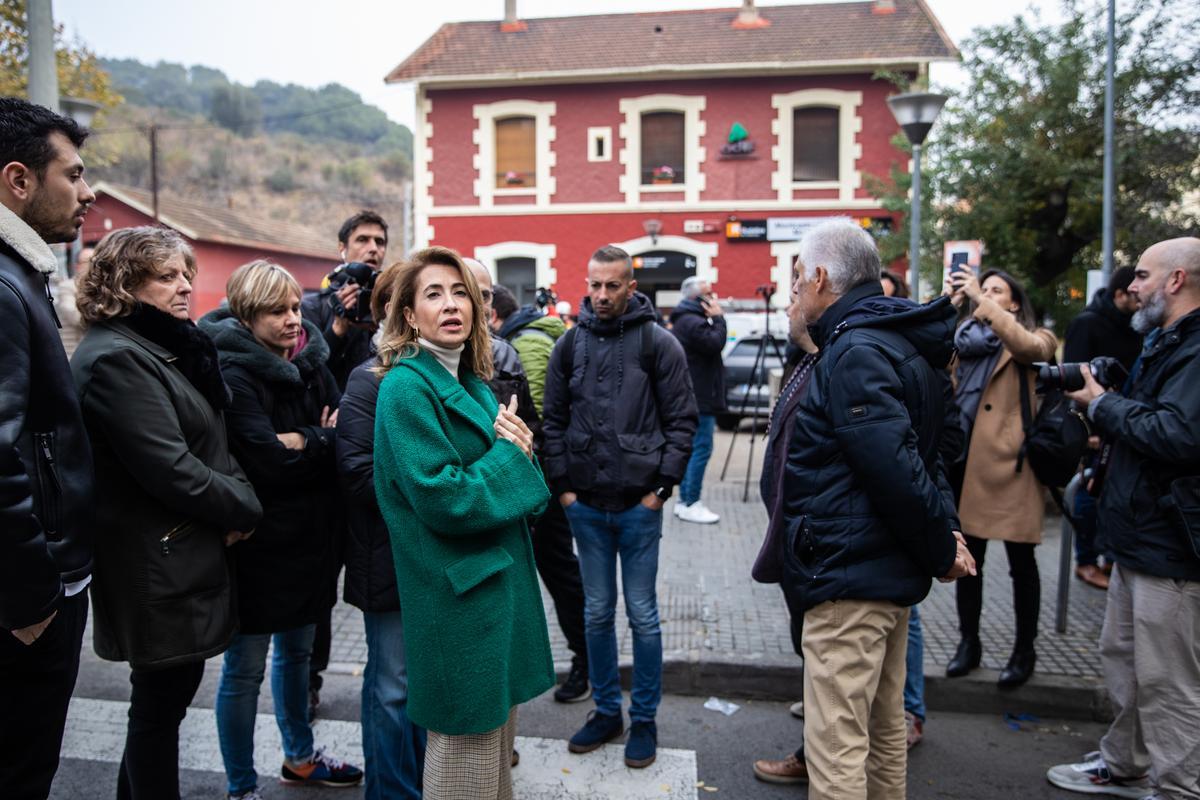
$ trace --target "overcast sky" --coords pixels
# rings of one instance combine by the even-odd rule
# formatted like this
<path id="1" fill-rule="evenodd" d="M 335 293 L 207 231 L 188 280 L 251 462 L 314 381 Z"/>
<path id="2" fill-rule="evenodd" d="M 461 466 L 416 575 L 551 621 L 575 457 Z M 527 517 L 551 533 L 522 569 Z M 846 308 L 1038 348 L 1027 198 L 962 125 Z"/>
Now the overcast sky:
<path id="1" fill-rule="evenodd" d="M 133 0 L 53 0 L 54 18 L 66 26 L 67 37 L 78 38 L 103 56 L 210 66 L 222 70 L 233 80 L 250 85 L 261 79 L 318 87 L 335 81 L 349 87 L 397 121 L 412 126 L 414 113 L 411 85 L 385 85 L 382 78 L 446 22 L 502 18 L 504 0 L 403 0 L 394 3 L 377 0 L 338 0 L 334 2 L 259 0 L 207 0 L 200 2 Z M 926 0 L 957 45 L 976 27 L 1003 22 L 1036 5 L 1048 19 L 1057 17 L 1058 2 L 1019 0 L 993 0 L 987 3 L 967 3 L 960 0 Z M 564 15 L 565 5 L 572 14 L 603 13 L 738 6 L 735 0 L 574 0 L 569 5 L 557 0 L 518 0 L 518 15 L 529 18 Z M 933 82 L 954 85 L 961 81 L 960 69 L 952 65 L 934 65 Z M 804 0 L 759 0 L 760 9 Z"/>

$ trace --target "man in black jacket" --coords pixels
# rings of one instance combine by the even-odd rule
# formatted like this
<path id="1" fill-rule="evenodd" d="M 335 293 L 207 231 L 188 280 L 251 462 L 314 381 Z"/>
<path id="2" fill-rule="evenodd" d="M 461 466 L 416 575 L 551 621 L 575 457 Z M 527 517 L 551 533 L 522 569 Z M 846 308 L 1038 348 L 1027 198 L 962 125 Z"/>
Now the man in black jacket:
<path id="1" fill-rule="evenodd" d="M 655 713 L 661 697 L 662 643 L 655 588 L 663 504 L 684 475 L 696 426 L 697 413 L 684 352 L 675 338 L 655 324 L 655 313 L 648 299 L 637 292 L 630 255 L 616 247 L 603 247 L 594 254 L 588 264 L 588 295 L 581 304 L 578 326 L 558 340 L 550 360 L 545 387 L 544 468 L 549 485 L 565 509 L 577 545 L 584 586 L 587 650 L 596 710 L 568 744 L 571 752 L 588 752 L 621 735 L 623 724 L 614 621 L 616 601 L 616 564 L 619 556 L 634 657 L 630 736 L 625 749 L 626 764 L 635 768 L 651 765 L 656 755 Z"/>
<path id="2" fill-rule="evenodd" d="M 960 535 L 951 492 L 940 465 L 939 446 L 945 416 L 943 386 L 939 373 L 950 360 L 954 311 L 945 300 L 924 307 L 882 294 L 879 257 L 871 236 L 850 221 L 833 221 L 812 229 L 803 240 L 793 289 L 821 354 L 795 413 L 783 475 L 783 585 L 792 615 L 803 615 L 805 746 L 811 798 L 905 797 L 905 728 L 903 692 L 909 607 L 926 597 L 933 577 L 954 579 L 974 568 Z"/>
<path id="3" fill-rule="evenodd" d="M 1071 322 L 1066 333 L 1063 351 L 1063 362 L 1087 362 L 1101 355 L 1117 358 L 1127 370 L 1131 369 L 1141 349 L 1143 336 L 1132 328 L 1131 320 L 1138 307 L 1137 297 L 1127 290 L 1135 276 L 1133 267 L 1124 267 L 1113 272 L 1107 287 L 1099 290 L 1085 310 Z M 1094 499 L 1086 492 L 1077 492 L 1075 496 L 1074 515 L 1076 566 L 1075 573 L 1078 578 L 1097 588 L 1108 589 L 1108 576 L 1098 565 L 1100 553 L 1096 540 L 1096 513 Z"/>
<path id="4" fill-rule="evenodd" d="M 83 178 L 84 167 L 78 152 L 88 134 L 71 120 L 21 100 L 0 97 L 0 375 L 4 376 L 0 396 L 0 754 L 0 792 L 7 798 L 46 798 L 55 774 L 69 699 L 77 676 L 92 564 L 92 532 L 87 521 L 93 482 L 91 453 L 49 290 L 58 259 L 47 244 L 73 241 L 95 196 Z"/>
<path id="5" fill-rule="evenodd" d="M 1069 396 L 1083 406 L 1112 450 L 1099 502 L 1100 533 L 1116 561 L 1109 588 L 1100 651 L 1115 717 L 1098 750 L 1079 763 L 1052 767 L 1046 777 L 1056 786 L 1077 791 L 1182 800 L 1200 798 L 1200 627 L 1200 515 L 1193 504 L 1189 512 L 1175 503 L 1176 492 L 1200 477 L 1200 238 L 1181 238 L 1157 243 L 1143 253 L 1128 291 L 1137 296 L 1141 306 L 1132 324 L 1147 337 L 1126 397 L 1100 386 L 1085 369 L 1085 387 Z"/>
<path id="6" fill-rule="evenodd" d="M 686 353 L 699 413 L 697 430 L 693 441 L 692 452 L 674 511 L 675 516 L 687 522 L 711 525 L 719 520 L 719 515 L 707 508 L 700 500 L 705 470 L 712 452 L 716 415 L 726 409 L 724 370 L 721 354 L 727 340 L 727 327 L 721 306 L 706 282 L 692 275 L 681 284 L 682 301 L 671 311 L 672 332 L 680 342 Z"/>

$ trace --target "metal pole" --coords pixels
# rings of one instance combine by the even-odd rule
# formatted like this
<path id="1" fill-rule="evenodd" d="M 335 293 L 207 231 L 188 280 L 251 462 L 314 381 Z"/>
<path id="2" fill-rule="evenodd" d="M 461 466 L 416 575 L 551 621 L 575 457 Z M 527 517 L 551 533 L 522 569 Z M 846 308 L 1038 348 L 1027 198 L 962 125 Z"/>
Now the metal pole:
<path id="1" fill-rule="evenodd" d="M 28 35 L 28 65 L 29 73 L 28 90 L 30 102 L 44 106 L 55 112 L 59 112 L 59 93 L 54 42 L 54 26 L 51 0 L 28 0 L 26 8 Z"/>
<path id="2" fill-rule="evenodd" d="M 909 279 L 912 297 L 917 303 L 921 303 L 919 269 L 920 261 L 919 257 L 920 243 L 921 209 L 921 144 L 912 144 L 912 151 L 913 163 L 910 220 L 910 233 L 909 254 L 910 274 Z"/>
<path id="3" fill-rule="evenodd" d="M 151 192 L 152 196 L 153 216 L 156 222 L 159 220 L 159 189 L 158 172 L 157 141 L 158 125 L 152 124 L 149 129 L 150 151 Z"/>
<path id="4" fill-rule="evenodd" d="M 1114 228 L 1114 79 L 1115 45 L 1115 0 L 1108 0 L 1107 34 L 1107 52 L 1104 130 L 1102 254 L 1102 284 L 1107 287 L 1113 268 Z"/>
<path id="5" fill-rule="evenodd" d="M 1055 624 L 1056 633 L 1065 634 L 1068 626 L 1070 586 L 1073 556 L 1073 538 L 1075 533 L 1072 521 L 1066 512 L 1074 507 L 1074 501 L 1077 491 L 1084 491 L 1080 475 L 1076 475 L 1063 491 L 1063 516 L 1061 522 L 1061 532 Z"/>

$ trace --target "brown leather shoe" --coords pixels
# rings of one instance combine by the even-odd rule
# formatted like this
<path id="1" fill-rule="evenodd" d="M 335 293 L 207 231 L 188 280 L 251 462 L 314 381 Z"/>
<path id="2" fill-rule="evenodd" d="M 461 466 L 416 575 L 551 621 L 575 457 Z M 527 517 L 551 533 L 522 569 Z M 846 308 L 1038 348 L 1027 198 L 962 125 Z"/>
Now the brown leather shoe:
<path id="1" fill-rule="evenodd" d="M 1077 578 L 1094 587 L 1103 590 L 1107 590 L 1109 585 L 1109 578 L 1101 568 L 1096 565 L 1088 564 L 1075 567 L 1075 574 Z"/>
<path id="2" fill-rule="evenodd" d="M 923 740 L 923 721 L 910 712 L 905 711 L 906 729 L 906 747 L 910 750 Z"/>
<path id="3" fill-rule="evenodd" d="M 780 784 L 796 784 L 808 782 L 807 764 L 793 753 L 781 760 L 758 760 L 754 763 L 753 768 L 756 778 L 765 782 Z"/>

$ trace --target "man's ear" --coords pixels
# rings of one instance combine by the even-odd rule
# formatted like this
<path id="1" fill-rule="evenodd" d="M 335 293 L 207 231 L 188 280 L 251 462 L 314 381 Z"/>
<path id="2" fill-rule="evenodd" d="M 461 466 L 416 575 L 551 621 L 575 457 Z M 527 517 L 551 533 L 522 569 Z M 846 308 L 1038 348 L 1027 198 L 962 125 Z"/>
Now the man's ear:
<path id="1" fill-rule="evenodd" d="M 22 202 L 28 201 L 38 186 L 37 178 L 33 171 L 20 162 L 12 161 L 0 168 L 0 186 L 15 199 Z"/>
<path id="2" fill-rule="evenodd" d="M 638 284 L 636 279 L 630 280 L 629 289 L 629 294 L 632 295 L 637 289 Z"/>
<path id="3" fill-rule="evenodd" d="M 814 276 L 811 282 L 814 284 L 814 289 L 816 294 L 828 291 L 831 286 L 828 271 L 822 266 L 817 266 L 814 271 Z"/>

